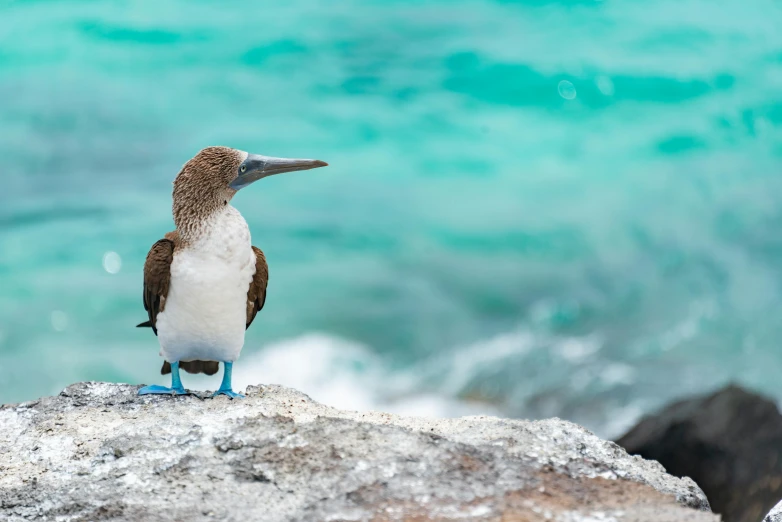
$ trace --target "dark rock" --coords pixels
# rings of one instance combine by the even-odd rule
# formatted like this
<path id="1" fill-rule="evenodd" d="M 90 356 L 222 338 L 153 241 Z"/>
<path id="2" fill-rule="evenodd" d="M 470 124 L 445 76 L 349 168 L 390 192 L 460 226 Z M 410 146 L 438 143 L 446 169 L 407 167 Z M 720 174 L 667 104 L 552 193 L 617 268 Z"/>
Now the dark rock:
<path id="1" fill-rule="evenodd" d="M 659 461 L 671 475 L 693 478 L 706 494 L 715 513 L 722 514 L 724 522 L 758 522 L 782 497 L 782 417 L 775 403 L 768 399 L 735 386 L 729 386 L 711 395 L 682 401 L 671 405 L 658 414 L 646 418 L 618 441 L 629 453 Z"/>

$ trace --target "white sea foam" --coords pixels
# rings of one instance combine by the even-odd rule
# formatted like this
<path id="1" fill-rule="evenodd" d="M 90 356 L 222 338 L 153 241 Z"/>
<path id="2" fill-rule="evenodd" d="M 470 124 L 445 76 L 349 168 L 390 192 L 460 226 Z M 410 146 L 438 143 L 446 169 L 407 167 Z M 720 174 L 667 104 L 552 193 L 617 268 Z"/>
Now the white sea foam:
<path id="1" fill-rule="evenodd" d="M 478 414 L 499 415 L 498 409 L 488 404 L 458 400 L 452 392 L 469 379 L 471 365 L 482 360 L 502 355 L 502 344 L 492 340 L 488 344 L 495 347 L 495 354 L 466 351 L 454 358 L 454 364 L 448 368 L 449 386 L 441 391 L 423 391 L 422 380 L 426 379 L 428 368 L 417 367 L 400 372 L 389 370 L 383 360 L 375 355 L 365 345 L 323 333 L 310 333 L 302 336 L 269 345 L 255 353 L 243 355 L 234 367 L 234 389 L 241 390 L 249 385 L 266 384 L 280 384 L 301 390 L 317 401 L 335 407 L 360 411 L 379 410 L 406 415 L 429 417 L 453 417 Z M 187 376 L 192 388 L 215 388 L 214 377 L 209 378 Z"/>
<path id="2" fill-rule="evenodd" d="M 455 417 L 469 415 L 530 415 L 561 416 L 573 405 L 566 399 L 573 390 L 584 390 L 593 385 L 606 389 L 633 384 L 638 373 L 631 365 L 601 359 L 602 340 L 598 336 L 562 337 L 525 328 L 520 329 L 448 351 L 406 366 L 392 365 L 365 345 L 325 333 L 313 333 L 267 345 L 254 352 L 248 346 L 234 368 L 234 389 L 243 390 L 247 385 L 280 384 L 301 390 L 315 400 L 334 407 L 359 411 L 376 410 L 423 417 Z M 571 420 L 585 422 L 592 429 L 611 436 L 621 434 L 642 412 L 636 403 L 621 410 L 622 415 L 602 416 L 593 412 Z M 185 384 L 192 389 L 215 389 L 219 381 L 214 377 L 187 375 Z M 527 369 L 526 375 L 506 390 L 509 383 L 498 378 L 514 368 Z"/>
<path id="3" fill-rule="evenodd" d="M 375 408 L 379 402 L 378 392 L 382 384 L 382 374 L 379 361 L 365 348 L 357 343 L 320 333 L 313 333 L 265 347 L 262 351 L 241 358 L 234 370 L 235 387 L 241 389 L 248 385 L 262 383 L 275 383 L 295 388 L 326 404 L 345 409 L 362 410 Z"/>

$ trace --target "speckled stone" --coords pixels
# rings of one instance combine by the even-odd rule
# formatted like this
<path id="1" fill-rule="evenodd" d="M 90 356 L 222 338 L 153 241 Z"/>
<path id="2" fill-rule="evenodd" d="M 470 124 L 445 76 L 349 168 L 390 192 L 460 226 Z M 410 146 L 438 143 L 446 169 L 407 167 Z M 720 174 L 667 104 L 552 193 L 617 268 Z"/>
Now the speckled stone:
<path id="1" fill-rule="evenodd" d="M 211 399 L 205 393 L 179 397 L 135 395 L 140 386 L 87 382 L 69 386 L 58 396 L 0 408 L 0 519 L 70 521 L 117 520 L 218 520 L 319 521 L 408 520 L 715 521 L 703 492 L 690 480 L 670 477 L 658 463 L 631 456 L 615 444 L 600 439 L 577 425 L 556 419 L 531 422 L 484 417 L 452 419 L 407 418 L 383 413 L 340 411 L 315 402 L 301 392 L 278 386 L 249 387 L 245 400 Z"/>
<path id="2" fill-rule="evenodd" d="M 776 504 L 763 520 L 763 522 L 782 522 L 782 500 L 777 504 Z"/>

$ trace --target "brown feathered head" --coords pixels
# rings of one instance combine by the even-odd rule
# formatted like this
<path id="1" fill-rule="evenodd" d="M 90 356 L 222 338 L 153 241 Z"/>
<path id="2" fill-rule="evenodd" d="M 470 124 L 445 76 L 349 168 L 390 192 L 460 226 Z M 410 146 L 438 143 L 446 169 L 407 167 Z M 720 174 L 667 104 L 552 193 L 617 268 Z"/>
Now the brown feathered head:
<path id="1" fill-rule="evenodd" d="M 228 204 L 237 191 L 264 177 L 280 173 L 311 169 L 326 166 L 325 162 L 319 160 L 278 158 L 252 154 L 226 147 L 215 146 L 205 148 L 185 164 L 175 180 L 173 193 L 174 205 L 174 218 L 178 228 L 184 220 L 203 217 Z"/>

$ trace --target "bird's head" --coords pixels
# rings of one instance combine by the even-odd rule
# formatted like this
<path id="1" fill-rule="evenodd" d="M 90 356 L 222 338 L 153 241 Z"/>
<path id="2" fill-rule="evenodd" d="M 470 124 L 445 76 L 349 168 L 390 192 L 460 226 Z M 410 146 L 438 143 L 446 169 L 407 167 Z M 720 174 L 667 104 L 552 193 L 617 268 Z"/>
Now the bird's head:
<path id="1" fill-rule="evenodd" d="M 175 221 L 187 214 L 205 215 L 227 204 L 238 191 L 262 178 L 282 173 L 328 166 L 325 162 L 319 160 L 278 158 L 253 154 L 230 148 L 217 146 L 204 148 L 183 166 L 174 183 L 174 213 Z"/>

